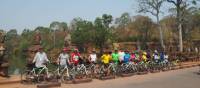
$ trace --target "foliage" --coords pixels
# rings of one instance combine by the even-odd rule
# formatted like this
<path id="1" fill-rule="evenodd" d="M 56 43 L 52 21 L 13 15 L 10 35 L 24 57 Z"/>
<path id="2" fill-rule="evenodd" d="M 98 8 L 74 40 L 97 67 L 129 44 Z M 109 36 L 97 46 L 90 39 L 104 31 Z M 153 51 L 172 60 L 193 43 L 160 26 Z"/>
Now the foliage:
<path id="1" fill-rule="evenodd" d="M 64 39 L 67 33 L 70 33 L 72 38 L 72 43 L 80 47 L 84 48 L 84 51 L 88 46 L 91 47 L 100 49 L 102 54 L 104 48 L 110 48 L 113 42 L 134 42 L 139 41 L 142 45 L 142 49 L 147 49 L 146 42 L 159 42 L 159 37 L 158 25 L 152 19 L 147 16 L 140 15 L 132 16 L 128 13 L 123 13 L 120 17 L 113 20 L 113 16 L 108 14 L 104 14 L 100 17 L 97 17 L 94 21 L 90 21 L 79 18 L 74 18 L 69 25 L 68 27 L 68 23 L 55 21 L 51 23 L 49 27 L 44 27 L 40 26 L 32 30 L 28 29 L 24 29 L 21 34 L 18 34 L 16 29 L 12 29 L 6 33 L 5 43 L 9 60 L 11 64 L 11 69 L 22 68 L 25 64 L 26 59 L 26 55 L 27 55 L 25 50 L 33 44 L 36 33 L 40 33 L 42 38 L 41 43 L 47 53 L 49 53 L 54 50 L 60 50 L 64 45 Z M 200 39 L 199 35 L 200 33 L 200 13 L 199 15 L 200 10 L 197 8 L 195 10 L 188 8 L 184 10 L 185 17 L 183 25 L 183 31 L 184 41 L 195 39 Z M 163 30 L 165 43 L 167 44 L 172 41 L 178 41 L 179 35 L 178 37 L 177 22 L 177 17 L 173 15 L 169 15 L 162 18 L 159 22 Z M 54 35 L 55 37 L 55 47 L 54 44 Z"/>

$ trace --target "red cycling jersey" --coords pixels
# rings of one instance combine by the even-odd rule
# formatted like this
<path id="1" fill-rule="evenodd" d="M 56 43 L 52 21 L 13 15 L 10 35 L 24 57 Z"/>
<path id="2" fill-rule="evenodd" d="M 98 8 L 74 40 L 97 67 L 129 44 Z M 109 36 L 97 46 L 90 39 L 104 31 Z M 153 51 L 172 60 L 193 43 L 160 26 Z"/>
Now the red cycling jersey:
<path id="1" fill-rule="evenodd" d="M 130 60 L 133 61 L 134 61 L 136 56 L 134 55 L 136 54 L 131 54 L 130 56 Z"/>
<path id="2" fill-rule="evenodd" d="M 71 62 L 73 62 L 76 66 L 79 62 L 80 56 L 80 53 L 72 53 L 71 56 Z"/>

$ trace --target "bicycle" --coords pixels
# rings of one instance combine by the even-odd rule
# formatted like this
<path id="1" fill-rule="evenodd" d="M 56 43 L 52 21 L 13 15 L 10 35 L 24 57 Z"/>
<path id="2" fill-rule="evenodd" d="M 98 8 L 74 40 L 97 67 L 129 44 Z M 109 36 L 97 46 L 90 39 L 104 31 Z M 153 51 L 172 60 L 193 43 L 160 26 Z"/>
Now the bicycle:
<path id="1" fill-rule="evenodd" d="M 136 67 L 137 67 L 137 72 L 147 72 L 148 70 L 148 64 L 142 61 L 138 63 Z"/>
<path id="2" fill-rule="evenodd" d="M 72 79 L 79 78 L 88 78 L 89 76 L 88 77 L 88 72 L 85 65 L 83 64 L 82 64 L 75 66 L 72 62 L 72 68 L 69 69 L 69 73 L 72 77 Z"/>
<path id="3" fill-rule="evenodd" d="M 132 73 L 136 72 L 136 65 L 135 65 L 131 62 L 127 62 L 129 63 L 123 63 L 119 66 L 120 72 L 119 70 L 120 74 L 127 73 L 125 74 Z"/>
<path id="4" fill-rule="evenodd" d="M 86 68 L 88 72 L 88 74 L 91 78 L 95 77 L 95 76 L 97 73 L 97 65 L 93 63 L 88 64 L 90 65 L 86 65 Z"/>
<path id="5" fill-rule="evenodd" d="M 31 69 L 33 70 L 28 70 L 26 67 L 25 70 L 21 72 L 21 81 L 22 83 L 26 82 L 30 82 L 33 83 L 31 82 L 39 83 L 41 81 L 46 81 L 49 79 L 46 79 L 50 77 L 48 69 L 45 65 L 44 67 L 37 68 L 35 67 Z"/>
<path id="6" fill-rule="evenodd" d="M 63 67 L 61 66 L 57 66 L 57 69 L 51 73 L 53 73 L 53 78 L 57 80 L 58 82 L 58 79 L 61 79 L 62 82 L 71 80 L 72 79 L 69 73 L 69 69 L 67 65 Z"/>
<path id="7" fill-rule="evenodd" d="M 117 70 L 117 64 L 113 63 L 110 63 L 108 67 L 109 72 L 110 70 L 111 75 L 114 75 L 115 77 Z"/>
<path id="8" fill-rule="evenodd" d="M 106 76 L 116 76 L 117 72 L 117 64 L 113 63 L 109 63 L 107 67 L 103 64 L 100 65 L 98 69 L 97 67 L 97 70 L 96 70 L 98 78 L 101 79 Z"/>
<path id="9" fill-rule="evenodd" d="M 102 64 L 98 67 L 97 71 L 97 75 L 99 79 L 102 79 L 102 77 L 106 76 L 106 71 L 107 71 L 104 65 Z"/>

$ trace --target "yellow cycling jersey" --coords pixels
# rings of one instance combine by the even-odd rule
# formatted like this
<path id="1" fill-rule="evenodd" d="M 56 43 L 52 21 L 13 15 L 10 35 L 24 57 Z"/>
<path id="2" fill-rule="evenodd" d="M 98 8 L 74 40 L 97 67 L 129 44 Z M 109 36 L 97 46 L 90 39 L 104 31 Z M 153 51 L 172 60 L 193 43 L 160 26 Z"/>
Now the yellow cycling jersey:
<path id="1" fill-rule="evenodd" d="M 111 59 L 111 55 L 107 54 L 103 54 L 101 58 L 101 59 L 104 64 L 108 64 Z"/>
<path id="2" fill-rule="evenodd" d="M 145 61 L 147 61 L 147 56 L 146 55 L 142 55 L 142 59 Z"/>

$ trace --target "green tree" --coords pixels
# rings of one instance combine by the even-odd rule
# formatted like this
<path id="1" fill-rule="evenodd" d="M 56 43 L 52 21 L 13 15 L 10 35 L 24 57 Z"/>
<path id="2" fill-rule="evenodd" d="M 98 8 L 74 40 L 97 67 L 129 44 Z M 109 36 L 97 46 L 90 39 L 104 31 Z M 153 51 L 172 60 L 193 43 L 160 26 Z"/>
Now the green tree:
<path id="1" fill-rule="evenodd" d="M 115 19 L 115 23 L 118 27 L 122 27 L 123 28 L 128 25 L 131 21 L 131 17 L 129 13 L 125 12 L 127 13 L 123 13 L 120 17 Z"/>
<path id="2" fill-rule="evenodd" d="M 171 3 L 175 6 L 176 14 L 177 24 L 177 28 L 179 32 L 179 51 L 182 52 L 183 50 L 183 38 L 182 34 L 183 30 L 183 19 L 185 15 L 184 14 L 185 10 L 189 5 L 193 5 L 197 4 L 197 1 L 199 0 L 167 0 L 167 2 Z"/>
<path id="3" fill-rule="evenodd" d="M 68 23 L 55 21 L 50 24 L 50 28 L 53 29 L 56 27 L 58 28 L 55 30 L 66 31 L 68 30 L 68 25 L 66 24 Z"/>
<path id="4" fill-rule="evenodd" d="M 88 43 L 91 43 L 92 42 L 93 36 L 92 29 L 93 31 L 93 26 L 92 22 L 84 20 L 78 20 L 74 21 L 73 25 L 75 29 L 73 29 L 72 33 L 71 37 L 72 35 L 72 42 L 78 45 L 78 46 L 82 46 L 82 47 Z"/>
<path id="5" fill-rule="evenodd" d="M 134 17 L 134 20 L 132 24 L 134 24 L 134 28 L 139 32 L 138 39 L 138 40 L 142 42 L 142 49 L 147 49 L 148 48 L 146 42 L 150 41 L 150 35 L 153 35 L 151 34 L 150 33 L 150 32 L 154 24 L 151 19 L 147 16 L 143 16 L 139 15 L 139 16 Z"/>
<path id="6" fill-rule="evenodd" d="M 102 21 L 104 26 L 108 29 L 110 25 L 113 20 L 112 15 L 107 14 L 103 14 L 102 17 Z"/>
<path id="7" fill-rule="evenodd" d="M 61 29 L 63 31 L 68 31 L 68 27 L 67 23 L 63 22 L 60 23 Z"/>
<path id="8" fill-rule="evenodd" d="M 94 22 L 95 31 L 94 35 L 95 33 L 94 39 L 94 43 L 95 41 L 96 46 L 100 48 L 100 53 L 104 52 L 103 51 L 103 47 L 104 48 L 106 47 L 107 49 L 108 45 L 106 43 L 112 35 L 111 34 L 110 25 L 113 20 L 112 16 L 107 14 L 103 14 L 102 17 L 97 17 Z"/>
<path id="9" fill-rule="evenodd" d="M 37 27 L 34 31 L 33 38 L 37 32 L 40 33 L 42 40 L 41 38 L 41 43 L 44 48 L 46 51 L 50 50 L 54 47 L 53 34 L 54 36 L 53 32 L 54 33 L 51 28 L 39 26 L 40 27 Z"/>
<path id="10" fill-rule="evenodd" d="M 160 43 L 163 49 L 165 49 L 165 47 L 163 39 L 163 32 L 162 28 L 160 24 L 160 17 L 161 9 L 162 5 L 165 0 L 138 0 L 139 4 L 139 12 L 148 13 L 149 13 L 157 18 L 156 19 L 156 20 L 160 34 Z"/>
<path id="11" fill-rule="evenodd" d="M 18 36 L 17 31 L 16 29 L 12 29 L 6 33 L 6 40 L 10 40 L 17 37 Z"/>
<path id="12" fill-rule="evenodd" d="M 6 51 L 6 53 L 8 56 L 9 61 L 10 65 L 11 72 L 12 71 L 15 69 L 20 67 L 20 63 L 21 61 L 22 60 L 18 59 L 19 52 L 19 48 L 18 48 L 20 40 L 19 38 L 21 37 L 17 34 L 17 30 L 16 29 L 12 29 L 6 33 L 6 37 L 5 44 L 7 53 Z"/>

